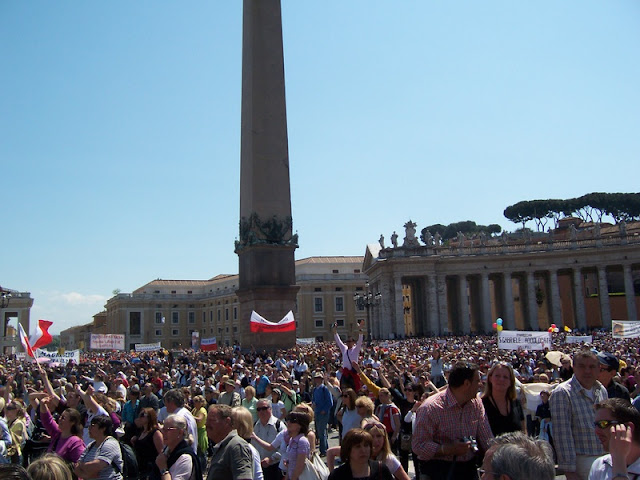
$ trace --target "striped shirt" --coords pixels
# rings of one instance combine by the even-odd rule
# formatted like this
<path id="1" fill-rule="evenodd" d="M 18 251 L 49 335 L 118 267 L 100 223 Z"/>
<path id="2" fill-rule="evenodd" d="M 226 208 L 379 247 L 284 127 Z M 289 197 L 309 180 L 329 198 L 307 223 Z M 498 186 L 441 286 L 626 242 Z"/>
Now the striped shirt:
<path id="1" fill-rule="evenodd" d="M 549 400 L 552 420 L 552 432 L 557 455 L 559 468 L 568 472 L 574 472 L 576 468 L 576 455 L 585 455 L 596 456 L 603 455 L 603 449 L 594 431 L 595 411 L 594 405 L 608 398 L 606 389 L 597 381 L 590 392 L 582 386 L 574 375 L 570 380 L 563 382 L 553 390 Z"/>
<path id="2" fill-rule="evenodd" d="M 433 459 L 441 445 L 452 443 L 471 436 L 476 437 L 480 449 L 485 452 L 488 448 L 488 442 L 493 436 L 480 398 L 476 397 L 460 406 L 448 387 L 439 393 L 428 398 L 417 410 L 415 424 L 412 437 L 412 448 L 420 460 L 427 461 Z M 474 451 L 470 450 L 464 456 L 458 457 L 457 461 L 463 462 L 473 459 Z M 439 456 L 438 460 L 453 461 L 453 456 Z"/>

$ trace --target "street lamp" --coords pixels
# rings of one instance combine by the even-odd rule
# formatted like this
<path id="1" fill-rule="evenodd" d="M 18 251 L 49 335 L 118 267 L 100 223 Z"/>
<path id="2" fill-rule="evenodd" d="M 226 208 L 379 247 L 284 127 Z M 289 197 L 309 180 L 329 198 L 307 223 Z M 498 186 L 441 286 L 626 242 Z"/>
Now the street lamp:
<path id="1" fill-rule="evenodd" d="M 368 342 L 371 342 L 372 338 L 371 327 L 371 308 L 380 304 L 382 295 L 379 291 L 375 293 L 371 291 L 368 281 L 365 285 L 365 292 L 362 294 L 355 292 L 353 299 L 358 310 L 366 309 L 367 319 L 366 321 L 367 325 Z"/>
<path id="2" fill-rule="evenodd" d="M 0 285 L 0 308 L 4 309 L 4 308 L 8 307 L 10 299 L 11 299 L 12 295 L 10 290 L 7 290 L 3 289 Z"/>

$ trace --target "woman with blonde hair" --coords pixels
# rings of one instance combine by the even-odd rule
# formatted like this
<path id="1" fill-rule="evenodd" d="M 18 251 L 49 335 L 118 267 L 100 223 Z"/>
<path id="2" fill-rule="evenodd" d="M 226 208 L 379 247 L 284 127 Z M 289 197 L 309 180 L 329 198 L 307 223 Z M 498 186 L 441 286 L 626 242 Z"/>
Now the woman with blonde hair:
<path id="1" fill-rule="evenodd" d="M 196 421 L 198 441 L 198 455 L 203 471 L 206 467 L 206 462 L 208 447 L 208 437 L 206 431 L 207 410 L 206 409 L 207 403 L 203 395 L 197 395 L 193 397 L 194 408 L 193 408 L 191 413 Z"/>
<path id="2" fill-rule="evenodd" d="M 22 464 L 22 450 L 28 437 L 26 426 L 25 413 L 25 407 L 21 400 L 14 399 L 5 405 L 5 415 L 12 440 L 12 444 L 7 449 L 7 457 L 11 457 L 11 463 L 15 463 Z"/>
<path id="3" fill-rule="evenodd" d="M 250 385 L 244 388 L 245 398 L 241 402 L 241 406 L 247 409 L 251 413 L 254 424 L 258 420 L 257 411 L 257 403 L 256 392 L 254 387 Z"/>
<path id="4" fill-rule="evenodd" d="M 485 410 L 493 435 L 497 436 L 503 433 L 518 431 L 520 430 L 526 433 L 526 424 L 522 406 L 520 402 L 517 398 L 515 374 L 511 365 L 505 362 L 497 362 L 488 371 L 485 385 L 485 389 L 482 395 L 482 400 Z"/>
<path id="5" fill-rule="evenodd" d="M 27 472 L 32 480 L 72 480 L 73 478 L 72 471 L 64 460 L 56 454 L 48 453 L 32 461 L 27 468 Z"/>
<path id="6" fill-rule="evenodd" d="M 379 420 L 374 414 L 374 404 L 372 400 L 368 397 L 364 396 L 359 396 L 355 402 L 356 410 L 362 419 L 361 422 L 361 426 L 365 425 L 367 421 L 372 420 Z"/>
<path id="7" fill-rule="evenodd" d="M 234 427 L 237 431 L 238 435 L 245 440 L 246 440 L 250 447 L 253 457 L 253 480 L 263 480 L 264 476 L 261 463 L 261 459 L 258 451 L 251 443 L 252 435 L 254 431 L 253 426 L 254 425 L 253 418 L 250 411 L 246 408 L 241 406 L 242 407 L 233 407 L 231 416 L 233 429 Z"/>

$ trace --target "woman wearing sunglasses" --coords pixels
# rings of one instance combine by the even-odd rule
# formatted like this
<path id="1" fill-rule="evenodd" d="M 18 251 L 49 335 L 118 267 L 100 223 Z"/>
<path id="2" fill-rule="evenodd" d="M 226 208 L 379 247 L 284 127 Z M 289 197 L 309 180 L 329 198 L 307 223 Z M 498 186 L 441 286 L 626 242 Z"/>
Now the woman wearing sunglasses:
<path id="1" fill-rule="evenodd" d="M 140 476 L 140 480 L 149 479 L 158 479 L 161 473 L 155 464 L 155 459 L 163 448 L 163 435 L 159 428 L 156 411 L 152 408 L 143 408 L 134 422 L 137 428 L 142 429 L 141 433 L 137 436 L 132 437 L 131 442 L 133 448 L 136 454 L 138 461 Z"/>

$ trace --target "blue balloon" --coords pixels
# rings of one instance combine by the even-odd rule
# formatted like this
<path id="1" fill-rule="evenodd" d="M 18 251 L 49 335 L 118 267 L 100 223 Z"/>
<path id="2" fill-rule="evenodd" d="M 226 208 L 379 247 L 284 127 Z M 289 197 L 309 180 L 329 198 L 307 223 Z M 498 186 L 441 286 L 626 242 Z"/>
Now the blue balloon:
<path id="1" fill-rule="evenodd" d="M 502 318 L 498 318 L 496 321 L 497 325 L 503 325 L 503 321 Z"/>

